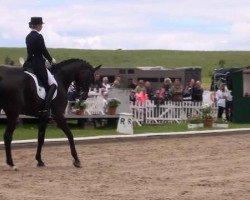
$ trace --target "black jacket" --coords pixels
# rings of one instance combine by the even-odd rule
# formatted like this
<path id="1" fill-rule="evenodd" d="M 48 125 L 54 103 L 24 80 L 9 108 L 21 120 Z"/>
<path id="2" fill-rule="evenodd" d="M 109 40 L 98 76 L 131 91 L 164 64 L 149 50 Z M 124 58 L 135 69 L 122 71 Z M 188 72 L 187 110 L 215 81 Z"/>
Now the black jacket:
<path id="1" fill-rule="evenodd" d="M 27 35 L 26 40 L 27 52 L 28 54 L 27 61 L 32 61 L 33 58 L 45 61 L 44 58 L 44 57 L 50 62 L 52 62 L 52 58 L 46 48 L 44 40 L 42 35 L 35 31 L 32 31 Z"/>

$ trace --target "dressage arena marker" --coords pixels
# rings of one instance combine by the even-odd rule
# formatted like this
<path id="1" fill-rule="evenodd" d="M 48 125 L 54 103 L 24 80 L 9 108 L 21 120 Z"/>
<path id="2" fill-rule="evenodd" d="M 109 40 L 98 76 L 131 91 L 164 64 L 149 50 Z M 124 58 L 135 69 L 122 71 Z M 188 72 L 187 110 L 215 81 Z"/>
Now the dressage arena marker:
<path id="1" fill-rule="evenodd" d="M 79 143 L 84 142 L 84 143 L 93 142 L 110 141 L 122 139 L 132 139 L 130 140 L 137 139 L 144 139 L 152 137 L 152 138 L 157 137 L 157 138 L 162 137 L 168 137 L 172 136 L 176 137 L 181 136 L 204 135 L 219 135 L 242 133 L 250 131 L 250 128 L 239 128 L 237 129 L 233 129 L 213 130 L 193 131 L 179 132 L 157 133 L 146 133 L 142 134 L 124 135 L 113 135 L 99 136 L 81 137 L 77 137 L 75 138 L 75 142 Z M 16 140 L 11 143 L 15 145 L 16 146 L 25 147 L 29 146 L 33 146 L 37 145 L 37 140 L 35 139 L 31 139 L 33 140 Z M 45 139 L 45 143 L 48 144 L 67 144 L 68 142 L 67 138 L 56 138 L 54 139 Z M 0 145 L 1 149 L 4 145 L 4 142 L 0 142 Z"/>

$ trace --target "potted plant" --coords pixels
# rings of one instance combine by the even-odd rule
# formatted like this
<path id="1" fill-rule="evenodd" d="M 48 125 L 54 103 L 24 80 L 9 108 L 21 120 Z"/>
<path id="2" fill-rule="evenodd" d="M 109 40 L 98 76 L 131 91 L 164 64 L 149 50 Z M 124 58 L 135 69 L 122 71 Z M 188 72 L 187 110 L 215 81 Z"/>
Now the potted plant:
<path id="1" fill-rule="evenodd" d="M 218 128 L 229 128 L 229 125 L 227 121 L 222 119 L 218 119 L 214 121 L 213 127 Z"/>
<path id="2" fill-rule="evenodd" d="M 211 105 L 207 104 L 204 104 L 202 107 L 201 112 L 202 110 L 202 117 L 204 121 L 204 127 L 212 127 L 213 125 L 214 120 L 212 114 L 212 109 Z"/>
<path id="3" fill-rule="evenodd" d="M 119 100 L 115 98 L 110 98 L 112 99 L 108 99 L 107 102 L 107 113 L 111 115 L 115 115 L 116 113 L 116 108 L 121 104 L 120 100 Z"/>
<path id="4" fill-rule="evenodd" d="M 78 115 L 83 115 L 85 110 L 87 107 L 87 103 L 85 101 L 77 99 L 74 106 L 75 113 Z"/>
<path id="5" fill-rule="evenodd" d="M 195 115 L 197 116 L 194 116 L 189 119 L 188 120 L 188 127 L 189 129 L 198 128 L 202 128 L 204 127 L 203 120 L 200 115 Z"/>

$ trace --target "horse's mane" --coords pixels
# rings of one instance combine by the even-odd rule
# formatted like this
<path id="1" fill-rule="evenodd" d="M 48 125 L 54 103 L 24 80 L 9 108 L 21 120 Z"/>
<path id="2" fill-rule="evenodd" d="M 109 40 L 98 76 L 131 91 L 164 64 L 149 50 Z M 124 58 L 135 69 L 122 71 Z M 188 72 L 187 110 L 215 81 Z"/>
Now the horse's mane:
<path id="1" fill-rule="evenodd" d="M 53 65 L 52 66 L 50 69 L 50 70 L 53 74 L 59 72 L 57 71 L 61 71 L 63 65 L 64 66 L 70 64 L 74 62 L 78 62 L 82 63 L 82 65 L 89 69 L 93 69 L 92 64 L 91 66 L 88 62 L 81 59 L 72 59 L 74 58 L 66 60 L 65 60 L 57 64 Z"/>

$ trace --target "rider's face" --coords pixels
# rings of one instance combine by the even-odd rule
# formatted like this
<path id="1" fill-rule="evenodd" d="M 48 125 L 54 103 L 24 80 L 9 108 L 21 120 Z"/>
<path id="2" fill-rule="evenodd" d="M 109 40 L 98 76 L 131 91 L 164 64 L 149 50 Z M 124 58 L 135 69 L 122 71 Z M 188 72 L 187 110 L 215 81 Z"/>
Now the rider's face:
<path id="1" fill-rule="evenodd" d="M 38 26 L 38 31 L 41 31 L 43 27 L 43 25 L 41 24 L 39 25 Z"/>
<path id="2" fill-rule="evenodd" d="M 34 29 L 38 31 L 39 32 L 42 30 L 43 24 L 37 24 L 39 25 L 35 25 Z"/>

